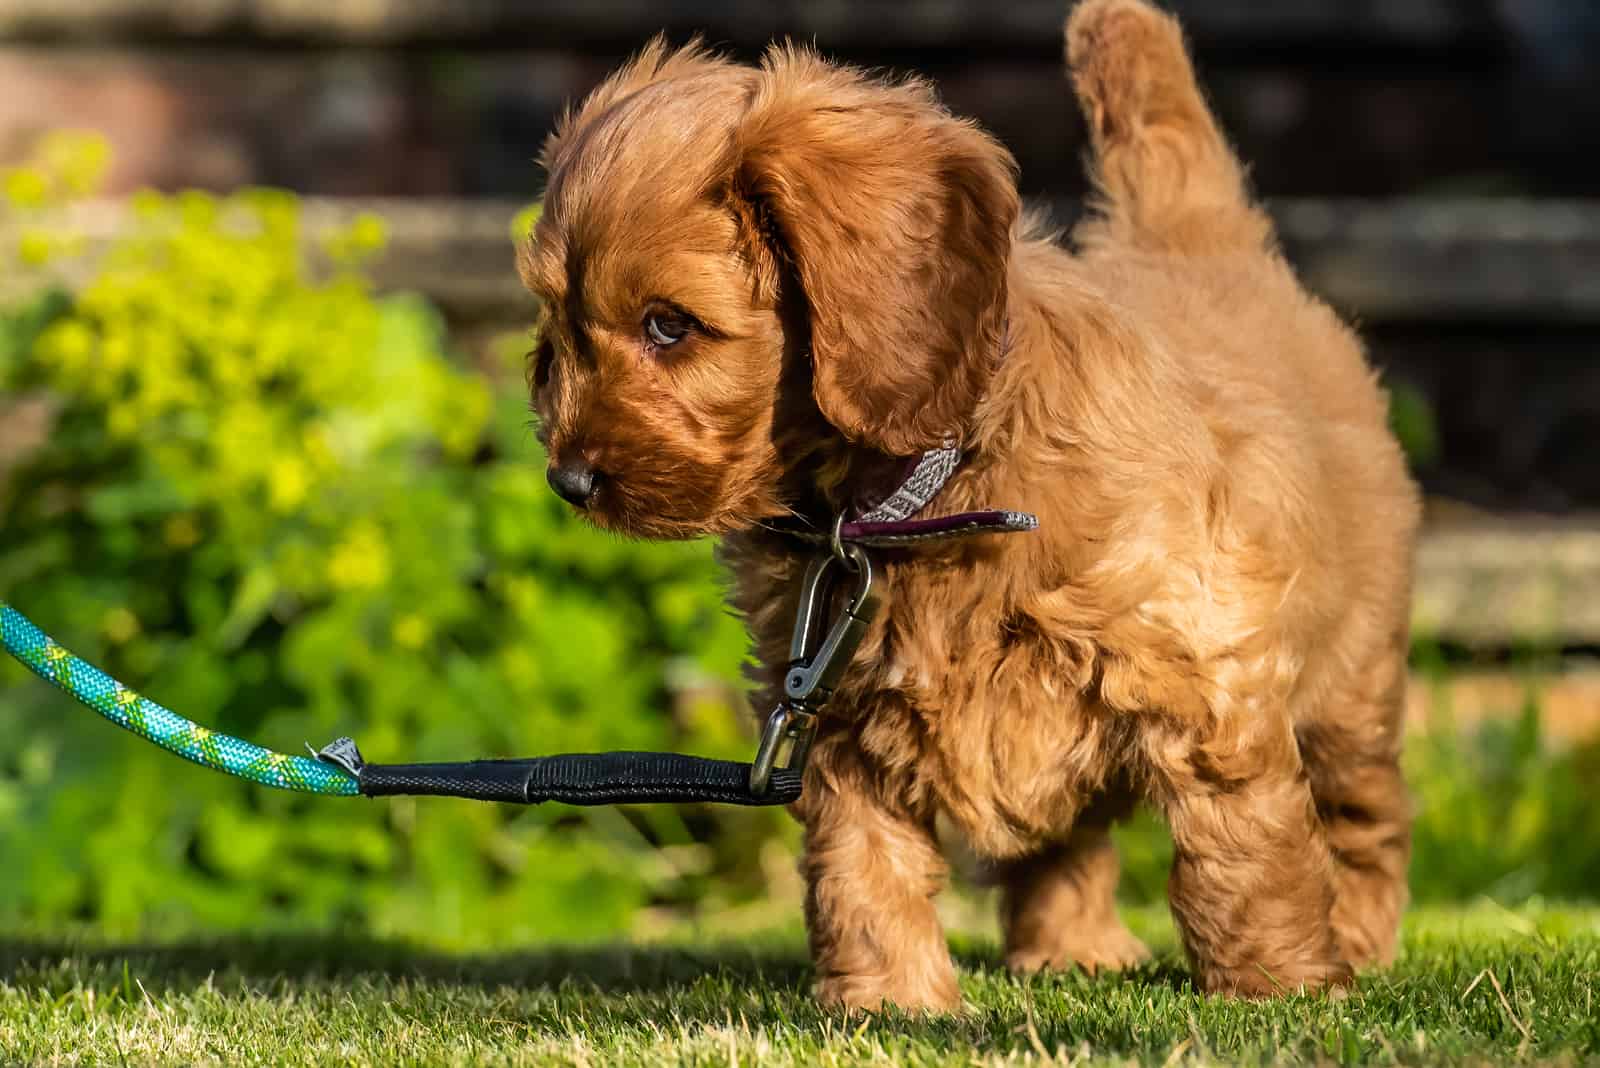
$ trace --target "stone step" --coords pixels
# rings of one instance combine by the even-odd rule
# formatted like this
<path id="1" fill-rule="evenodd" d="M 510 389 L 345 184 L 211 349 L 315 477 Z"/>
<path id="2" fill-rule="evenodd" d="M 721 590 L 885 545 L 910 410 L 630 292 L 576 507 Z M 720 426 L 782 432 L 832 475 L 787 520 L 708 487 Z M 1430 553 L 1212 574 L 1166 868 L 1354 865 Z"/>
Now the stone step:
<path id="1" fill-rule="evenodd" d="M 1286 250 L 1308 285 L 1342 312 L 1368 324 L 1391 321 L 1600 323 L 1600 201 L 1546 201 L 1503 199 L 1417 199 L 1382 201 L 1294 198 L 1271 203 Z M 514 202 L 344 201 L 308 200 L 307 217 L 314 227 L 337 225 L 357 211 L 372 211 L 390 220 L 394 246 L 377 270 L 387 285 L 424 291 L 463 318 L 526 315 L 528 301 L 511 269 L 510 220 L 521 205 Z M 1076 217 L 1078 202 L 1052 205 L 1053 215 L 1064 222 Z"/>
<path id="2" fill-rule="evenodd" d="M 1559 521 L 1511 515 L 1430 526 L 1418 549 L 1413 616 L 1414 635 L 1421 640 L 1484 648 L 1600 646 L 1600 517 Z"/>
<path id="3" fill-rule="evenodd" d="M 1311 289 L 1363 324 L 1391 322 L 1600 324 L 1600 201 L 1548 201 L 1480 198 L 1387 200 L 1285 199 L 1270 203 L 1287 251 Z M 344 225 L 360 213 L 376 213 L 388 221 L 392 241 L 386 254 L 374 267 L 386 287 L 422 291 L 457 319 L 516 323 L 531 315 L 531 306 L 514 273 L 510 221 L 523 205 L 515 201 L 312 197 L 303 200 L 307 233 L 313 236 Z M 81 204 L 56 224 L 86 236 L 92 248 L 126 229 L 129 212 L 120 200 Z M 1071 219 L 1078 205 L 1062 203 L 1054 211 L 1059 220 Z M 0 291 L 29 283 L 14 276 L 0 280 Z M 0 217 L 0 242 L 18 224 Z"/>
<path id="4" fill-rule="evenodd" d="M 1410 198 L 1383 201 L 1292 199 L 1271 202 L 1286 251 L 1311 289 L 1364 323 L 1392 320 L 1445 320 L 1474 323 L 1499 320 L 1582 323 L 1600 320 L 1600 200 L 1568 200 Z"/>

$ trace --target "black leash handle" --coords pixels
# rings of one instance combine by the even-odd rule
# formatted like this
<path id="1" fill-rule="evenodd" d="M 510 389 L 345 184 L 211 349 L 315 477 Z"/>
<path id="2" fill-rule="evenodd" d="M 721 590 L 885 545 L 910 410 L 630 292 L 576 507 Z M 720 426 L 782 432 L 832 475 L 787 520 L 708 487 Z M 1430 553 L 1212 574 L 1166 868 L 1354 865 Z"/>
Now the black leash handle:
<path id="1" fill-rule="evenodd" d="M 841 541 L 842 515 L 835 525 L 830 552 L 817 555 L 805 575 L 782 698 L 766 722 L 753 764 L 675 754 L 633 751 L 556 755 L 524 759 L 393 765 L 366 764 L 353 740 L 342 737 L 313 755 L 348 772 L 363 796 L 423 795 L 528 804 L 552 801 L 574 805 L 649 803 L 717 803 L 756 806 L 786 805 L 800 798 L 803 768 L 818 726 L 818 712 L 834 690 L 878 610 L 881 599 L 868 554 L 859 546 Z M 828 609 L 840 570 L 854 576 L 854 590 L 840 614 L 828 625 Z M 782 752 L 788 751 L 787 767 L 776 766 Z"/>
<path id="2" fill-rule="evenodd" d="M 753 806 L 784 805 L 799 799 L 802 777 L 798 769 L 774 769 L 767 789 L 758 796 L 750 787 L 751 764 L 670 753 L 622 752 L 559 755 L 524 759 L 389 765 L 365 763 L 353 741 L 343 737 L 317 753 L 318 758 L 340 766 L 356 778 L 362 796 L 446 796 L 507 803 L 536 804 L 549 801 L 573 805 L 603 805 L 641 803 L 720 803 Z"/>

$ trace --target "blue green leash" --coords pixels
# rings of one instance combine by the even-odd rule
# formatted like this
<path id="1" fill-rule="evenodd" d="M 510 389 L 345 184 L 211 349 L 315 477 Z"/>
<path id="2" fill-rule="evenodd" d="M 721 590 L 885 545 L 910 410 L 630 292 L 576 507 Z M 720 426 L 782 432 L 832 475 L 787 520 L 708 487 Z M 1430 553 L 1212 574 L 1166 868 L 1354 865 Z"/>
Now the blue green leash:
<path id="1" fill-rule="evenodd" d="M 239 738 L 205 728 L 124 686 L 101 670 L 70 653 L 11 606 L 0 601 L 0 632 L 6 651 L 34 672 L 115 724 L 183 758 L 225 774 L 274 788 L 332 796 L 353 796 L 361 793 L 358 778 L 337 764 L 321 759 L 277 753 Z"/>
<path id="2" fill-rule="evenodd" d="M 35 673 L 115 724 L 183 758 L 219 772 L 268 787 L 327 796 L 428 795 L 528 804 L 550 801 L 579 805 L 638 803 L 722 803 L 748 805 L 784 805 L 798 799 L 805 749 L 797 724 L 813 722 L 786 702 L 772 716 L 755 765 L 765 770 L 753 775 L 753 765 L 670 753 L 622 752 L 427 764 L 382 765 L 365 762 L 354 742 L 343 737 L 310 757 L 279 753 L 200 725 L 139 694 L 65 649 L 9 604 L 0 601 L 0 634 L 6 651 Z M 773 767 L 780 744 L 795 742 L 787 768 Z"/>

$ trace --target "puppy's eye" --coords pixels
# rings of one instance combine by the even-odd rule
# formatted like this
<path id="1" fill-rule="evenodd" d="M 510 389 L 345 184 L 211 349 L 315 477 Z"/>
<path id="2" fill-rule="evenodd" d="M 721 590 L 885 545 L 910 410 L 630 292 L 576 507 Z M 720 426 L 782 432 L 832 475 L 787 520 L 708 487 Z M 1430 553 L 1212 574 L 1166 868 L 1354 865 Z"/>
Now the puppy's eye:
<path id="1" fill-rule="evenodd" d="M 554 354 L 553 347 L 548 340 L 543 340 L 529 356 L 531 363 L 531 377 L 534 388 L 542 389 L 547 385 Z"/>
<path id="2" fill-rule="evenodd" d="M 683 314 L 667 311 L 653 311 L 646 315 L 644 321 L 644 330 L 647 341 L 656 347 L 665 348 L 672 346 L 685 337 L 691 328 L 692 322 Z"/>

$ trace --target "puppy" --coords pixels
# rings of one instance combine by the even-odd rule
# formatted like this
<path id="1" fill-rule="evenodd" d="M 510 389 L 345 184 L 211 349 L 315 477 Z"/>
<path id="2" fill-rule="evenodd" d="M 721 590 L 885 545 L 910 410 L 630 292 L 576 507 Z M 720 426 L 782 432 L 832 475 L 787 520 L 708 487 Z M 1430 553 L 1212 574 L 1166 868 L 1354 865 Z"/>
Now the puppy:
<path id="1" fill-rule="evenodd" d="M 1354 966 L 1390 959 L 1407 890 L 1409 804 L 1399 765 L 1412 547 L 1420 506 L 1358 339 L 1296 281 L 1198 89 L 1176 22 L 1139 0 L 1085 0 L 1066 22 L 1066 56 L 1091 134 L 1095 208 L 1064 248 L 1020 212 L 1012 158 L 994 139 L 943 109 L 923 82 L 885 82 L 792 47 L 774 47 L 757 68 L 655 42 L 592 94 L 547 141 L 545 208 L 519 267 L 546 314 L 529 376 L 553 483 L 596 527 L 651 539 L 719 535 L 770 691 L 778 694 L 807 551 L 765 529 L 774 517 L 804 515 L 820 527 L 899 459 L 957 440 L 964 460 L 927 514 L 1013 506 L 1037 513 L 1040 529 L 876 553 L 889 595 L 825 712 L 794 811 L 805 827 L 806 916 L 820 1000 L 831 1005 L 949 1010 L 960 1005 L 957 980 L 932 900 L 947 876 L 932 829 L 942 819 L 1001 874 L 1006 961 L 1014 968 L 1124 968 L 1147 954 L 1117 918 L 1111 821 L 1142 799 L 1162 811 L 1176 843 L 1169 900 L 1201 990 L 1259 996 L 1349 982 Z"/>

